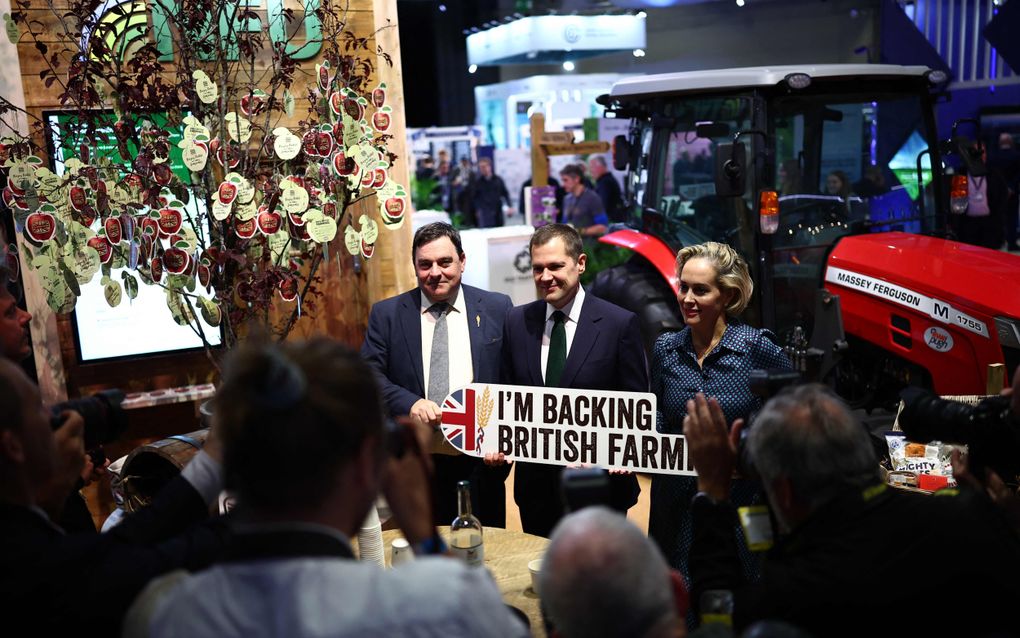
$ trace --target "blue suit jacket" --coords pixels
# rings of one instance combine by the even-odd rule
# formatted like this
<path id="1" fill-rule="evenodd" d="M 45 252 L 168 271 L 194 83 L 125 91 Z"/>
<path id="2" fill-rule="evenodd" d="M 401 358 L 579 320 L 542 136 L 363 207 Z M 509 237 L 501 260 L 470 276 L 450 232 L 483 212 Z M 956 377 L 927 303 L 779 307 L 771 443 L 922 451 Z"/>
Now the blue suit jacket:
<path id="1" fill-rule="evenodd" d="M 586 292 L 579 319 L 558 387 L 597 390 L 647 392 L 649 387 L 647 368 L 638 320 L 633 313 Z M 541 364 L 541 346 L 546 318 L 546 301 L 540 300 L 529 304 L 513 308 L 507 318 L 504 328 L 501 383 L 518 385 L 545 386 Z M 525 532 L 547 537 L 565 512 L 559 496 L 561 467 L 541 464 L 517 463 L 514 490 L 515 500 L 520 509 Z M 609 505 L 624 512 L 637 501 L 639 487 L 635 475 L 612 475 L 610 479 Z"/>
<path id="2" fill-rule="evenodd" d="M 373 368 L 390 414 L 395 416 L 408 414 L 412 405 L 425 396 L 420 317 L 421 291 L 417 288 L 374 304 L 371 311 L 361 355 Z M 485 291 L 461 283 L 460 291 L 465 297 L 470 339 L 474 382 L 496 383 L 500 381 L 500 358 L 504 320 L 513 303 L 507 295 Z"/>

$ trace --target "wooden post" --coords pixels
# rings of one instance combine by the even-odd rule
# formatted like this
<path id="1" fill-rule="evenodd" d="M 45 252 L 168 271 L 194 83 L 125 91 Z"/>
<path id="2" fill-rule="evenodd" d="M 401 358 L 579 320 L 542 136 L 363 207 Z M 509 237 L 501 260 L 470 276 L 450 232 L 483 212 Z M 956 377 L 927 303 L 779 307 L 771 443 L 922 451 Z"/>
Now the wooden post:
<path id="1" fill-rule="evenodd" d="M 548 181 L 548 156 L 545 152 L 542 146 L 542 138 L 545 133 L 545 122 L 544 114 L 537 112 L 530 117 L 532 173 L 532 186 L 545 186 Z"/>
<path id="2" fill-rule="evenodd" d="M 391 140 L 388 147 L 399 157 L 390 170 L 390 176 L 410 191 L 409 170 L 409 148 L 407 144 L 405 108 L 402 80 L 401 54 L 399 37 L 396 0 L 374 0 L 373 15 L 377 44 L 392 57 L 392 67 L 379 56 L 376 63 L 376 74 L 379 80 L 387 85 L 387 103 L 392 109 Z M 402 227 L 395 230 L 388 230 L 382 224 L 376 207 L 375 219 L 380 223 L 380 232 L 373 258 L 366 263 L 368 304 L 372 304 L 416 286 L 410 255 L 412 234 L 410 219 L 414 211 L 409 212 Z"/>
<path id="3" fill-rule="evenodd" d="M 1005 365 L 1000 363 L 988 364 L 987 374 L 986 395 L 998 395 L 1005 386 Z"/>

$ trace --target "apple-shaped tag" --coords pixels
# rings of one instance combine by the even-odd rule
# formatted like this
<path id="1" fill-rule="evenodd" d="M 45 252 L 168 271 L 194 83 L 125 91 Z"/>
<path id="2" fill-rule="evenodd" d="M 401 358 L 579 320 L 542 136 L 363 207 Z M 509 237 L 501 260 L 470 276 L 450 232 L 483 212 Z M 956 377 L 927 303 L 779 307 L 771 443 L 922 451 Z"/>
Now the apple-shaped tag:
<path id="1" fill-rule="evenodd" d="M 381 188 L 385 183 L 387 178 L 387 174 L 386 169 L 381 168 L 377 168 L 372 171 L 373 178 L 371 186 L 375 189 Z"/>
<path id="2" fill-rule="evenodd" d="M 247 143 L 251 136 L 252 127 L 250 121 L 234 112 L 230 112 L 223 117 L 226 124 L 227 132 L 231 139 L 241 143 Z"/>
<path id="3" fill-rule="evenodd" d="M 375 244 L 368 244 L 362 239 L 360 246 L 361 255 L 366 259 L 370 259 L 374 254 Z"/>
<path id="4" fill-rule="evenodd" d="M 122 239 L 122 228 L 120 219 L 111 217 L 106 219 L 104 222 L 104 228 L 106 232 L 107 239 L 113 244 L 119 244 Z"/>
<path id="5" fill-rule="evenodd" d="M 350 225 L 346 227 L 344 237 L 344 244 L 346 248 L 351 255 L 358 255 L 360 252 L 360 245 L 361 241 L 360 234 Z"/>
<path id="6" fill-rule="evenodd" d="M 318 81 L 319 89 L 322 91 L 326 91 L 330 83 L 330 65 L 327 59 L 321 64 L 317 64 L 315 68 Z"/>
<path id="7" fill-rule="evenodd" d="M 258 229 L 257 224 L 255 219 L 241 220 L 235 218 L 234 223 L 234 229 L 237 236 L 243 239 L 249 239 L 255 235 Z"/>
<path id="8" fill-rule="evenodd" d="M 304 218 L 305 222 L 305 228 L 312 240 L 318 243 L 326 243 L 330 241 L 335 237 L 337 230 L 337 225 L 336 221 L 324 215 L 318 209 L 314 209 L 305 214 Z"/>
<path id="9" fill-rule="evenodd" d="M 331 162 L 334 172 L 339 176 L 348 176 L 355 172 L 356 166 L 354 159 L 345 156 L 344 151 L 341 150 L 334 154 Z"/>
<path id="10" fill-rule="evenodd" d="M 288 230 L 291 237 L 296 240 L 303 241 L 307 241 L 311 239 L 304 224 L 304 220 L 302 220 L 302 225 L 297 225 L 293 223 L 288 223 Z"/>
<path id="11" fill-rule="evenodd" d="M 323 214 L 332 219 L 337 220 L 338 218 L 338 208 L 335 202 L 331 201 L 328 201 L 323 204 L 322 210 Z"/>
<path id="12" fill-rule="evenodd" d="M 36 242 L 42 242 L 50 240 L 53 236 L 56 228 L 55 218 L 48 213 L 36 212 L 28 216 L 25 223 L 25 229 L 31 239 Z"/>
<path id="13" fill-rule="evenodd" d="M 365 170 L 362 175 L 360 181 L 361 187 L 366 188 L 371 187 L 374 181 L 374 170 Z"/>
<path id="14" fill-rule="evenodd" d="M 232 204 L 223 204 L 217 197 L 217 200 L 213 202 L 212 210 L 212 214 L 215 220 L 220 221 L 227 219 L 231 212 L 232 208 Z"/>
<path id="15" fill-rule="evenodd" d="M 109 263 L 113 255 L 113 250 L 112 246 L 106 237 L 94 236 L 89 239 L 86 244 L 96 250 L 99 255 L 100 261 L 103 264 Z"/>
<path id="16" fill-rule="evenodd" d="M 391 124 L 391 114 L 392 110 L 389 106 L 385 106 L 374 112 L 372 119 L 373 126 L 375 130 L 381 133 L 385 133 L 389 128 Z"/>
<path id="17" fill-rule="evenodd" d="M 319 132 L 315 130 L 311 130 L 303 135 L 302 140 L 302 149 L 305 154 L 310 157 L 318 157 L 317 144 L 318 136 Z"/>
<path id="18" fill-rule="evenodd" d="M 281 201 L 288 212 L 293 213 L 300 213 L 304 211 L 308 208 L 309 200 L 309 194 L 304 188 L 298 187 L 285 188 L 281 196 Z"/>
<path id="19" fill-rule="evenodd" d="M 281 298 L 285 301 L 289 302 L 295 300 L 298 294 L 298 289 L 297 280 L 292 278 L 285 278 L 279 282 L 278 287 Z"/>
<path id="20" fill-rule="evenodd" d="M 199 282 L 202 287 L 208 288 L 210 283 L 211 277 L 211 271 L 210 267 L 204 264 L 200 264 L 197 269 L 197 273 Z"/>
<path id="21" fill-rule="evenodd" d="M 168 236 L 177 232 L 181 227 L 183 222 L 183 218 L 179 210 L 169 208 L 161 208 L 159 212 L 158 224 L 161 235 Z"/>
<path id="22" fill-rule="evenodd" d="M 181 274 L 187 270 L 190 262 L 190 256 L 186 251 L 180 248 L 172 247 L 165 251 L 162 258 L 163 264 L 167 271 L 173 274 Z"/>
<path id="23" fill-rule="evenodd" d="M 361 215 L 359 219 L 359 224 L 361 225 L 361 229 L 360 233 L 363 243 L 370 244 L 375 244 L 379 233 L 378 223 L 366 215 Z"/>
<path id="24" fill-rule="evenodd" d="M 259 230 L 265 235 L 272 235 L 278 231 L 282 224 L 282 217 L 277 212 L 271 212 L 267 210 L 267 211 L 260 213 L 257 217 L 257 222 Z"/>
<path id="25" fill-rule="evenodd" d="M 329 105 L 332 112 L 335 117 L 339 117 L 343 110 L 343 97 L 339 91 L 333 91 L 329 97 Z"/>
<path id="26" fill-rule="evenodd" d="M 391 217 L 396 218 L 402 216 L 406 205 L 404 197 L 394 196 L 387 199 L 384 205 L 386 214 Z"/>
<path id="27" fill-rule="evenodd" d="M 232 204 L 238 193 L 238 188 L 236 184 L 228 181 L 223 181 L 218 188 L 218 198 L 220 203 L 227 205 Z"/>
<path id="28" fill-rule="evenodd" d="M 264 109 L 266 93 L 260 89 L 254 89 L 251 94 L 243 95 L 240 101 L 240 108 L 242 112 L 247 118 L 258 114 Z"/>
<path id="29" fill-rule="evenodd" d="M 378 109 L 384 106 L 386 99 L 386 83 L 382 83 L 372 91 L 372 104 Z"/>
<path id="30" fill-rule="evenodd" d="M 79 212 L 83 209 L 87 202 L 86 192 L 84 187 L 77 185 L 70 187 L 69 196 L 69 200 L 71 207 L 75 212 Z"/>
<path id="31" fill-rule="evenodd" d="M 150 274 L 153 281 L 157 283 L 161 280 L 163 272 L 163 265 L 162 260 L 158 257 L 153 257 L 150 262 Z"/>
<path id="32" fill-rule="evenodd" d="M 90 204 L 86 203 L 82 208 L 79 214 L 79 218 L 78 220 L 81 225 L 87 228 L 91 227 L 97 218 L 98 214 L 94 207 Z"/>
<path id="33" fill-rule="evenodd" d="M 274 145 L 274 150 L 278 157 L 284 160 L 290 160 L 297 156 L 301 149 L 302 145 L 302 140 L 293 134 L 290 130 L 285 127 L 277 127 L 273 132 L 275 136 Z"/>
<path id="34" fill-rule="evenodd" d="M 196 141 L 189 144 L 185 143 L 182 149 L 182 161 L 189 170 L 193 172 L 199 172 L 204 168 L 208 160 L 209 150 L 206 145 Z"/>
<path id="35" fill-rule="evenodd" d="M 332 152 L 334 145 L 333 136 L 328 132 L 322 132 L 320 131 L 317 136 L 316 141 L 316 155 L 320 157 L 328 157 Z"/>
<path id="36" fill-rule="evenodd" d="M 218 87 L 203 70 L 196 70 L 191 74 L 195 82 L 195 91 L 200 101 L 206 104 L 211 104 L 217 100 L 218 96 Z"/>

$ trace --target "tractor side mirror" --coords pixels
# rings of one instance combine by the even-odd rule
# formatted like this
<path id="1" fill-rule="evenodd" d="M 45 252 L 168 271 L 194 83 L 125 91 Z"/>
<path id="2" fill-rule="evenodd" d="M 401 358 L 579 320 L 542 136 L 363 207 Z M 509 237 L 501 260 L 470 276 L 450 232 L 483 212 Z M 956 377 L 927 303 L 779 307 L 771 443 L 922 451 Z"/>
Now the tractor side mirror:
<path id="1" fill-rule="evenodd" d="M 630 160 L 631 150 L 631 146 L 626 135 L 616 135 L 613 140 L 612 149 L 613 165 L 616 171 L 626 171 Z"/>
<path id="2" fill-rule="evenodd" d="M 714 179 L 716 195 L 720 197 L 738 197 L 743 195 L 745 191 L 746 161 L 746 150 L 744 144 L 738 143 L 719 144 L 716 148 Z"/>

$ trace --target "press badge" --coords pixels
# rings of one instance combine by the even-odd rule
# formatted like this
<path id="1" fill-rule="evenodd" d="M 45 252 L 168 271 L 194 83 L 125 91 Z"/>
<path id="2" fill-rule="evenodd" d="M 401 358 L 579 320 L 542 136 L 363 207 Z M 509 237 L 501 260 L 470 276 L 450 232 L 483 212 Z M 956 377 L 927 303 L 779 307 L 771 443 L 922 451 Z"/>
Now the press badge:
<path id="1" fill-rule="evenodd" d="M 773 531 L 768 508 L 764 505 L 738 507 L 738 515 L 748 548 L 752 551 L 759 552 L 771 549 L 773 542 Z"/>

